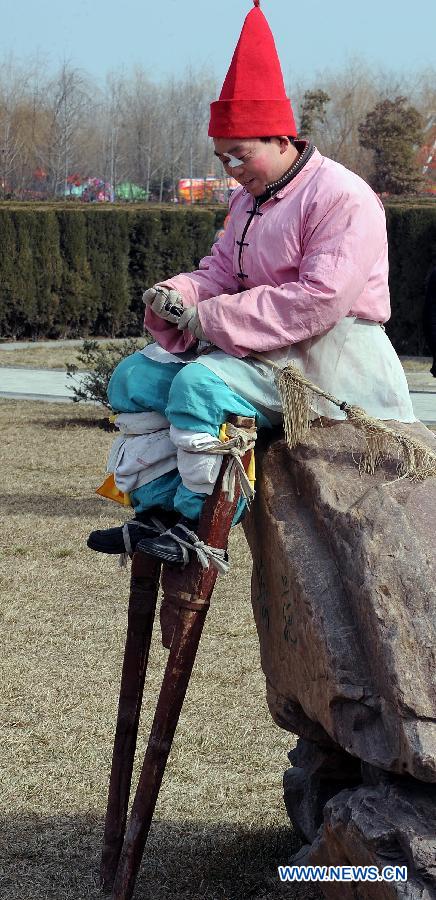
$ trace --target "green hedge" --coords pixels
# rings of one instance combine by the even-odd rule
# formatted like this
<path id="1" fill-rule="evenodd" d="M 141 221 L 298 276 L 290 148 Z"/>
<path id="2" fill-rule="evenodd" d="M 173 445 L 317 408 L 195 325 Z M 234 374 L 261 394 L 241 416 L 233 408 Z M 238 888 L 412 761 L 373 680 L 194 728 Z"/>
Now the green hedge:
<path id="1" fill-rule="evenodd" d="M 138 335 L 142 329 L 143 310 L 141 296 L 146 287 L 169 275 L 194 269 L 202 256 L 209 252 L 214 233 L 221 225 L 226 212 L 225 208 L 167 208 L 147 206 L 89 206 L 73 207 L 63 204 L 40 205 L 0 203 L 0 337 L 8 338 L 72 337 L 90 335 Z M 389 202 L 386 206 L 389 242 L 392 317 L 386 329 L 398 352 L 412 355 L 429 352 L 423 338 L 421 320 L 426 280 L 432 265 L 436 265 L 436 201 L 411 201 L 407 202 Z"/>
<path id="2" fill-rule="evenodd" d="M 0 337 L 9 338 L 71 337 L 89 335 L 129 335 L 141 333 L 143 318 L 142 293 L 147 286 L 180 271 L 193 269 L 210 249 L 215 231 L 221 226 L 226 209 L 171 209 L 147 207 L 87 207 L 73 208 L 55 204 L 43 206 L 0 204 Z"/>
<path id="3" fill-rule="evenodd" d="M 406 355 L 423 355 L 430 354 L 430 350 L 425 341 L 422 329 L 422 315 L 426 283 L 432 267 L 436 266 L 436 200 L 420 201 L 415 200 L 408 203 L 387 203 L 386 208 L 389 250 L 390 274 L 389 278 L 391 294 L 392 315 L 386 330 L 398 353 Z"/>

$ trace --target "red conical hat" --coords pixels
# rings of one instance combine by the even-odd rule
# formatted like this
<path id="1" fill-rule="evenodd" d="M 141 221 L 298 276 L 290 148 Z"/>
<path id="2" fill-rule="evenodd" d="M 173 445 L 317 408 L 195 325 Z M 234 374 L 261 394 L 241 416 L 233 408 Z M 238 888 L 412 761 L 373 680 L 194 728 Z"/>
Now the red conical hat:
<path id="1" fill-rule="evenodd" d="M 238 137 L 244 138 L 280 135 L 297 136 L 297 131 L 290 101 L 286 95 L 281 68 L 273 36 L 266 19 L 259 7 L 259 0 L 253 0 L 254 8 L 247 15 L 218 101 L 211 103 L 211 114 L 208 135 L 217 138 L 227 138 Z"/>

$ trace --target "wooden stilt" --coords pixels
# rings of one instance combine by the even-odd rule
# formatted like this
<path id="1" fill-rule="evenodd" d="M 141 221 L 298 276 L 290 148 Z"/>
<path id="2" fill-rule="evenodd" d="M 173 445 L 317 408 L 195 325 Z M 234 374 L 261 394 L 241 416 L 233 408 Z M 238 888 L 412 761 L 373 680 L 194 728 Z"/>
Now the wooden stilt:
<path id="1" fill-rule="evenodd" d="M 131 576 L 127 634 L 122 674 L 108 798 L 100 873 L 102 886 L 105 891 L 111 891 L 123 843 L 140 713 L 160 577 L 160 564 L 155 560 L 142 554 L 137 554 L 133 557 Z"/>
<path id="2" fill-rule="evenodd" d="M 208 606 L 204 604 L 202 609 L 194 610 L 181 608 L 160 693 L 152 728 L 122 852 L 113 887 L 112 900 L 131 900 L 137 876 L 172 742 L 190 677 Z"/>
<path id="3" fill-rule="evenodd" d="M 112 900 L 128 900 L 132 897 L 137 876 L 162 780 L 193 666 L 217 573 L 212 567 L 203 570 L 195 554 L 184 571 L 164 566 L 162 585 L 164 593 L 164 602 L 176 608 L 175 627 L 171 640 L 170 651 L 138 786 L 113 886 Z M 230 502 L 221 491 L 224 472 L 230 460 L 225 458 L 213 495 L 206 500 L 198 531 L 201 540 L 218 548 L 226 548 L 229 531 L 239 496 L 239 485 L 236 486 L 234 501 Z M 253 419 L 232 416 L 229 420 L 237 426 L 247 428 L 254 424 Z M 243 461 L 248 466 L 249 456 L 248 452 Z"/>

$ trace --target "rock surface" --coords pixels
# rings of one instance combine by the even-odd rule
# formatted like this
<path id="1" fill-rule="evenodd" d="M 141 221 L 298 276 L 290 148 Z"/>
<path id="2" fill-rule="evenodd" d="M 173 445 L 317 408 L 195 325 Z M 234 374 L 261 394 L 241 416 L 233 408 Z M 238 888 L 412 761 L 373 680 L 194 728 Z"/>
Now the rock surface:
<path id="1" fill-rule="evenodd" d="M 287 811 L 294 827 L 305 842 L 312 843 L 323 821 L 324 808 L 327 801 L 344 789 L 362 785 L 361 762 L 337 747 L 326 749 L 315 743 L 300 738 L 295 749 L 288 754 L 292 765 L 284 774 L 284 798 Z"/>
<path id="2" fill-rule="evenodd" d="M 436 782 L 436 697 L 435 672 L 436 566 L 436 477 L 420 483 L 396 479 L 395 463 L 387 461 L 373 475 L 360 475 L 356 463 L 362 451 L 362 438 L 348 423 L 336 423 L 329 427 L 313 426 L 306 442 L 290 452 L 282 438 L 274 439 L 265 450 L 258 453 L 257 495 L 252 512 L 244 522 L 253 557 L 252 601 L 260 643 L 262 667 L 267 681 L 267 698 L 272 715 L 279 725 L 325 748 L 336 746 L 369 764 L 394 773 L 409 774 L 422 781 Z M 436 439 L 422 424 L 397 426 L 436 449 Z"/>
<path id="3" fill-rule="evenodd" d="M 396 783 L 342 791 L 325 804 L 324 822 L 306 858 L 310 865 L 376 866 L 381 872 L 386 866 L 407 868 L 407 881 L 369 883 L 358 881 L 351 883 L 322 883 L 322 889 L 327 898 L 346 900 L 357 898 L 384 900 L 403 898 L 410 900 L 433 900 L 436 896 L 436 788 L 432 786 L 418 785 L 411 780 L 398 778 Z"/>

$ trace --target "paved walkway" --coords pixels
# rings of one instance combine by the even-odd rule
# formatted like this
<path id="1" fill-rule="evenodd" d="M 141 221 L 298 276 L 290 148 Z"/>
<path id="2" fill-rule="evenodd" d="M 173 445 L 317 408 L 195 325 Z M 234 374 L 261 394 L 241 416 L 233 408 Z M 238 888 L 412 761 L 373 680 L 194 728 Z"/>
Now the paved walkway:
<path id="1" fill-rule="evenodd" d="M 424 393 L 410 390 L 410 394 L 415 415 L 420 420 L 425 423 L 436 423 L 436 393 L 432 392 Z"/>
<path id="2" fill-rule="evenodd" d="M 83 338 L 77 339 L 61 339 L 42 341 L 34 341 L 0 342 L 0 398 L 38 400 L 49 402 L 70 402 L 73 395 L 72 389 L 74 385 L 79 385 L 86 372 L 80 372 L 68 379 L 64 369 L 38 369 L 21 366 L 14 367 L 12 352 L 16 350 L 36 350 L 46 348 L 83 346 Z M 91 338 L 99 343 L 107 343 L 111 338 Z"/>
<path id="3" fill-rule="evenodd" d="M 35 369 L 24 367 L 0 366 L 0 398 L 40 400 L 51 402 L 67 402 L 72 400 L 72 380 L 66 376 L 66 372 L 61 370 Z M 423 422 L 436 422 L 436 380 L 426 372 L 407 373 L 410 392 L 415 415 Z M 73 377 L 74 384 L 78 384 L 87 373 L 76 373 Z"/>
<path id="4" fill-rule="evenodd" d="M 79 385 L 86 373 L 76 373 L 70 379 L 64 370 L 36 369 L 26 367 L 0 366 L 0 397 L 4 398 L 15 399 L 41 400 L 51 402 L 70 402 L 73 396 L 72 389 L 73 384 Z"/>
<path id="5" fill-rule="evenodd" d="M 14 342 L 4 341 L 0 341 L 0 352 L 5 351 L 21 350 L 56 347 L 60 346 L 65 347 L 81 346 L 84 340 L 82 337 L 78 339 L 59 339 L 43 341 L 20 341 Z M 111 341 L 111 338 L 108 337 L 104 338 L 89 338 L 89 340 L 94 340 L 98 343 L 107 343 Z"/>

